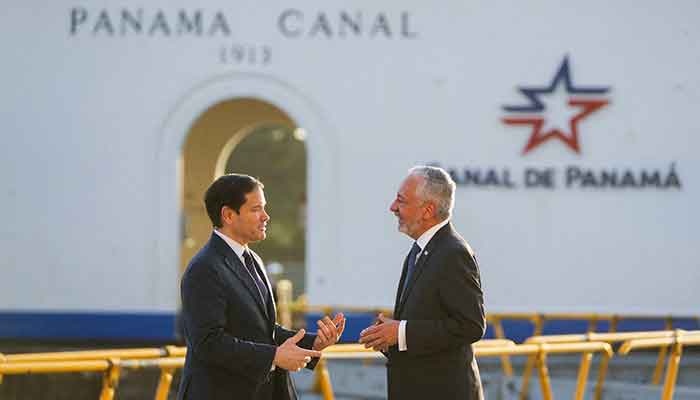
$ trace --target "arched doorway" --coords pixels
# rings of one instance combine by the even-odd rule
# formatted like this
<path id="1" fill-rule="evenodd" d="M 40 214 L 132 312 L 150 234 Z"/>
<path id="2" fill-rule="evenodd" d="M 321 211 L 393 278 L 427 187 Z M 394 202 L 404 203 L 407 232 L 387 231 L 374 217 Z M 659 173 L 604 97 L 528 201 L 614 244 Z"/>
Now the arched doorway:
<path id="1" fill-rule="evenodd" d="M 189 253 L 183 255 L 183 223 L 185 172 L 184 148 L 194 126 L 201 117 L 218 105 L 231 101 L 256 99 L 264 108 L 276 110 L 287 123 L 300 125 L 307 132 L 305 144 L 307 151 L 307 197 L 305 267 L 306 280 L 305 287 L 311 302 L 316 298 L 331 298 L 334 294 L 330 271 L 336 257 L 341 257 L 338 225 L 343 223 L 337 220 L 338 184 L 338 147 L 335 129 L 326 118 L 323 108 L 298 88 L 273 76 L 248 72 L 226 74 L 205 80 L 182 95 L 169 111 L 162 125 L 157 154 L 155 154 L 157 169 L 152 172 L 153 185 L 158 186 L 158 196 L 152 199 L 157 237 L 153 252 L 154 267 L 152 271 L 153 297 L 160 300 L 157 304 L 165 311 L 176 310 L 179 306 L 179 285 L 181 268 L 198 247 L 195 240 Z M 204 146 L 201 150 L 213 152 L 212 163 L 218 160 L 216 149 L 222 151 L 226 141 L 222 138 L 217 145 Z M 229 129 L 226 137 L 230 138 L 237 130 Z M 210 233 L 211 225 L 206 225 L 206 236 Z M 210 166 L 206 166 L 203 171 L 212 171 Z M 243 120 L 248 115 L 238 115 Z M 214 179 L 211 173 L 208 182 Z M 193 202 L 198 198 L 194 193 Z M 207 184 L 201 190 L 200 197 Z M 258 119 L 251 119 L 251 124 Z"/>
<path id="2" fill-rule="evenodd" d="M 254 98 L 239 98 L 220 102 L 203 112 L 192 125 L 183 148 L 182 159 L 182 243 L 180 255 L 181 271 L 209 238 L 212 228 L 203 206 L 203 194 L 213 179 L 223 174 L 232 172 L 249 174 L 258 178 L 264 183 L 269 213 L 272 218 L 268 226 L 268 236 L 266 240 L 252 245 L 265 259 L 272 281 L 282 278 L 292 279 L 297 294 L 304 290 L 306 174 L 306 151 L 303 132 L 288 115 L 272 104 Z"/>

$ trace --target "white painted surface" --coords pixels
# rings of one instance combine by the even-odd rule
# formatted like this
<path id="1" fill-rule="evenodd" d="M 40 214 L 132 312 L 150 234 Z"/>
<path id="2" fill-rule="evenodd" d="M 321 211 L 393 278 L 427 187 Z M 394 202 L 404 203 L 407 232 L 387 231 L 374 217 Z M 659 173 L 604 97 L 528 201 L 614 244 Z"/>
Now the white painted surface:
<path id="1" fill-rule="evenodd" d="M 414 163 L 435 162 L 451 167 L 508 168 L 518 179 L 523 168 L 580 166 L 595 169 L 667 170 L 673 161 L 682 182 L 682 190 L 516 190 L 459 188 L 454 223 L 479 254 L 488 311 L 582 311 L 684 314 L 697 312 L 700 252 L 694 228 L 698 226 L 699 137 L 696 116 L 700 99 L 699 2 L 602 2 L 444 2 L 439 8 L 426 2 L 301 2 L 205 1 L 194 4 L 163 1 L 86 4 L 87 21 L 70 34 L 71 1 L 22 2 L 12 0 L 0 16 L 0 122 L 3 144 L 0 149 L 0 303 L 5 310 L 176 310 L 178 302 L 177 284 L 178 214 L 176 165 L 180 147 L 191 122 L 216 101 L 239 96 L 254 96 L 278 105 L 309 132 L 309 236 L 307 258 L 309 298 L 315 304 L 391 305 L 409 241 L 399 234 L 387 209 L 405 171 Z M 529 129 L 504 125 L 502 106 L 524 103 L 517 86 L 546 86 L 565 55 L 569 54 L 574 84 L 585 86 L 610 86 L 609 105 L 580 124 L 581 156 L 553 140 L 522 156 Z M 173 26 L 179 10 L 203 10 L 203 27 L 209 27 L 216 12 L 223 12 L 230 26 L 231 36 L 139 34 L 91 34 L 103 9 L 118 27 L 120 11 L 141 9 L 147 26 L 161 10 Z M 340 12 L 363 13 L 364 34 L 340 38 L 334 24 L 332 37 L 308 37 L 320 11 L 337 24 Z M 236 43 L 272 53 L 267 65 L 221 63 L 220 50 Z M 292 8 L 305 16 L 291 21 L 307 32 L 297 39 L 283 36 L 278 26 L 279 15 Z M 379 14 L 386 16 L 393 37 L 370 33 Z M 408 13 L 408 27 L 400 26 L 403 14 Z M 401 29 L 417 36 L 402 39 Z"/>

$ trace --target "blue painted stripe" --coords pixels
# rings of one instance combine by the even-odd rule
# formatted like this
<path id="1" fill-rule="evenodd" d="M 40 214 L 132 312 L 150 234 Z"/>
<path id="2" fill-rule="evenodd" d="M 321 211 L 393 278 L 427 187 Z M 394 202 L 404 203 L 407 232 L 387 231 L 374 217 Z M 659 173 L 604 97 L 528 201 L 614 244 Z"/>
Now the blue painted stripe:
<path id="1" fill-rule="evenodd" d="M 545 321 L 543 328 L 543 335 L 574 334 L 586 333 L 589 325 L 588 320 L 553 320 L 549 321 Z M 623 319 L 618 322 L 616 332 L 648 331 L 664 330 L 666 320 L 662 318 L 657 319 Z M 510 339 L 520 343 L 532 335 L 534 330 L 533 324 L 527 321 L 515 320 L 503 320 L 502 323 L 506 336 Z M 673 320 L 673 329 L 677 329 L 696 330 L 700 328 L 698 319 L 680 318 Z M 596 332 L 608 332 L 610 323 L 607 321 L 598 321 L 596 328 Z M 492 327 L 488 327 L 486 337 L 491 338 L 495 337 Z"/>
<path id="2" fill-rule="evenodd" d="M 93 340 L 126 341 L 163 341 L 172 342 L 175 338 L 175 329 L 176 313 L 128 313 L 106 312 L 93 313 L 71 312 L 28 312 L 0 311 L 0 339 L 27 340 Z"/>
<path id="3" fill-rule="evenodd" d="M 26 312 L 0 311 L 0 339 L 25 340 L 60 340 L 146 341 L 173 342 L 176 338 L 176 313 L 127 313 L 105 312 L 96 313 L 64 312 Z M 346 343 L 357 342 L 360 331 L 372 323 L 375 315 L 366 313 L 346 313 L 347 323 L 341 342 Z M 545 321 L 544 334 L 585 333 L 589 322 L 582 320 Z M 503 320 L 502 324 L 507 337 L 517 342 L 521 342 L 532 335 L 534 328 L 530 322 L 518 320 Z M 618 331 L 643 331 L 664 329 L 664 319 L 629 319 L 618 321 Z M 700 330 L 698 319 L 674 319 L 673 329 Z M 322 315 L 318 313 L 311 313 L 306 316 L 307 328 L 312 332 L 316 331 L 316 322 Z M 598 321 L 597 332 L 606 332 L 609 327 L 608 321 Z M 488 325 L 486 338 L 494 338 L 493 328 Z"/>
<path id="4" fill-rule="evenodd" d="M 374 314 L 358 313 L 345 313 L 347 321 L 345 331 L 341 339 L 343 343 L 357 342 L 360 331 L 370 325 L 374 319 Z M 543 334 L 548 335 L 586 333 L 589 324 L 588 320 L 553 320 L 544 322 Z M 533 335 L 534 326 L 530 321 L 516 320 L 502 320 L 502 326 L 507 337 L 519 343 Z M 638 331 L 661 330 L 665 329 L 665 319 L 624 319 L 618 322 L 617 332 L 632 331 Z M 695 330 L 700 329 L 699 321 L 695 319 L 674 319 L 673 328 L 678 329 Z M 321 317 L 321 313 L 311 313 L 306 315 L 306 324 L 309 331 L 316 332 L 316 321 Z M 596 332 L 607 332 L 609 328 L 609 321 L 598 321 Z M 492 326 L 487 326 L 486 338 L 495 338 Z"/>

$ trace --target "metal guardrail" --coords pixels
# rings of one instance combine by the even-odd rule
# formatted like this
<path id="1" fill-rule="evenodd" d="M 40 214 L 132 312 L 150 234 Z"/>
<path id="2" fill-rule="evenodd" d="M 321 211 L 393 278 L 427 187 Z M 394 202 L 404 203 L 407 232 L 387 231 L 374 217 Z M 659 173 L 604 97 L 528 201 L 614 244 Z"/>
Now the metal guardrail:
<path id="1" fill-rule="evenodd" d="M 582 353 L 582 357 L 577 380 L 576 392 L 574 396 L 575 400 L 583 400 L 584 393 L 593 353 L 600 352 L 604 359 L 608 359 L 614 354 L 609 344 L 600 342 L 549 344 L 527 344 L 517 345 L 512 342 L 506 343 L 498 340 L 494 342 L 485 342 L 481 344 L 474 343 L 474 353 L 476 358 L 507 355 L 513 356 L 520 355 L 536 356 L 536 365 L 540 379 L 540 384 L 544 400 L 552 400 L 552 393 L 546 361 L 548 354 L 567 353 Z M 330 377 L 325 360 L 334 359 L 375 359 L 385 357 L 380 353 L 357 344 L 345 345 L 340 344 L 329 347 L 323 351 L 323 357 L 316 368 L 316 388 L 322 395 L 324 400 L 334 400 L 334 396 Z"/>
<path id="2" fill-rule="evenodd" d="M 669 359 L 661 397 L 662 400 L 671 400 L 674 392 L 683 348 L 685 346 L 700 346 L 700 332 L 696 331 L 692 332 L 677 331 L 673 337 L 656 338 L 633 339 L 625 341 L 618 351 L 619 355 L 627 355 L 633 350 L 642 349 L 657 348 L 661 347 L 665 348 L 672 347 L 672 351 Z"/>
<path id="3" fill-rule="evenodd" d="M 155 400 L 166 400 L 168 396 L 175 370 L 184 366 L 184 357 L 187 351 L 185 347 L 167 346 L 163 348 L 119 349 L 20 354 L 6 355 L 0 354 L 0 384 L 3 375 L 42 374 L 82 372 L 103 372 L 102 387 L 99 400 L 113 400 L 120 379 L 122 369 L 161 368 L 161 373 L 155 396 Z M 324 355 L 324 359 L 351 358 L 368 358 L 367 352 L 363 345 L 357 344 L 350 344 L 336 349 L 332 352 Z M 475 347 L 492 347 L 515 346 L 512 341 L 495 339 L 476 342 Z M 328 392 L 330 387 L 318 386 L 330 381 L 329 375 L 325 381 L 317 379 L 317 386 L 332 399 L 332 392 Z M 325 360 L 321 360 L 322 369 L 327 374 L 325 367 Z M 375 353 L 377 358 L 384 357 L 379 353 Z"/>
<path id="4" fill-rule="evenodd" d="M 72 351 L 59 352 L 37 353 L 15 354 L 4 355 L 3 363 L 50 361 L 69 361 L 96 360 L 116 358 L 125 359 L 142 359 L 166 357 L 171 355 L 166 348 L 136 348 L 132 349 L 118 349 L 96 350 Z"/>
<path id="5" fill-rule="evenodd" d="M 663 320 L 665 330 L 673 330 L 673 322 L 677 320 L 695 320 L 700 328 L 700 316 L 646 315 L 626 314 L 592 313 L 490 313 L 486 315 L 487 322 L 493 327 L 495 339 L 508 339 L 501 322 L 505 320 L 518 320 L 527 321 L 533 324 L 533 336 L 539 336 L 543 334 L 545 323 L 550 321 L 575 320 L 581 320 L 588 321 L 587 333 L 596 332 L 598 321 L 608 321 L 609 325 L 608 333 L 616 333 L 619 322 L 623 320 Z M 393 310 L 379 307 L 366 307 L 335 305 L 309 305 L 303 295 L 295 301 L 291 301 L 291 284 L 277 288 L 281 297 L 285 298 L 284 302 L 279 302 L 277 308 L 280 320 L 292 321 L 292 314 L 296 312 L 306 313 L 311 312 L 318 312 L 330 315 L 337 310 L 348 312 L 383 314 L 388 316 L 392 314 Z M 657 362 L 652 378 L 653 384 L 659 384 L 660 382 L 667 353 L 667 347 L 660 347 Z M 511 377 L 515 374 L 508 355 L 502 355 L 501 360 L 501 365 L 504 376 Z M 534 361 L 528 358 L 523 375 L 529 377 L 534 366 Z M 520 400 L 525 400 L 525 395 L 529 382 L 529 378 L 524 378 Z"/>
<path id="6" fill-rule="evenodd" d="M 533 344 L 575 343 L 586 342 L 603 342 L 612 344 L 634 339 L 661 338 L 667 338 L 674 337 L 680 332 L 691 334 L 700 333 L 700 331 L 685 331 L 678 330 L 674 331 L 623 332 L 609 333 L 597 333 L 593 332 L 585 334 L 559 335 L 533 336 L 527 339 L 524 343 Z M 608 367 L 608 360 L 602 360 L 595 392 L 594 399 L 599 400 L 602 398 L 602 389 Z M 532 368 L 533 360 L 529 360 L 523 373 L 520 398 L 524 399 L 526 395 Z M 665 361 L 665 352 L 662 356 L 658 358 L 652 380 L 653 385 L 660 383 L 654 378 L 663 371 Z"/>
<path id="7" fill-rule="evenodd" d="M 122 370 L 127 369 L 160 368 L 161 372 L 155 396 L 155 400 L 166 400 L 168 396 L 175 370 L 184 366 L 184 355 L 187 349 L 172 346 L 160 349 L 155 348 L 147 349 L 122 349 L 37 353 L 6 355 L 0 354 L 0 384 L 4 375 L 67 373 L 80 372 L 103 372 L 102 387 L 99 400 L 110 400 L 114 398 Z"/>
<path id="8" fill-rule="evenodd" d="M 323 351 L 323 358 L 320 360 L 315 369 L 315 377 L 313 386 L 313 390 L 322 394 L 324 400 L 334 399 L 330 377 L 326 364 L 326 360 L 341 359 L 362 359 L 366 360 L 373 359 L 384 359 L 384 354 L 366 348 L 361 344 L 340 344 L 329 347 Z M 474 348 L 499 348 L 516 346 L 514 342 L 510 340 L 493 339 L 479 341 L 473 344 Z"/>
<path id="9" fill-rule="evenodd" d="M 543 394 L 546 400 L 551 399 L 551 390 L 546 363 L 547 355 L 559 353 L 582 353 L 577 382 L 575 399 L 582 399 L 593 353 L 600 352 L 602 356 L 596 385 L 595 398 L 600 399 L 609 359 L 612 354 L 610 343 L 625 341 L 625 354 L 634 348 L 659 348 L 659 355 L 652 383 L 659 384 L 668 348 L 673 346 L 664 386 L 664 394 L 673 392 L 683 345 L 700 345 L 700 331 L 688 331 L 614 332 L 620 319 L 658 319 L 662 317 L 647 316 L 573 313 L 563 314 L 510 313 L 487 314 L 487 319 L 494 328 L 496 339 L 483 340 L 473 345 L 476 357 L 500 357 L 504 375 L 510 377 L 514 375 L 509 356 L 528 356 L 523 376 L 520 397 L 525 400 L 533 369 L 537 369 Z M 167 400 L 175 369 L 183 367 L 187 348 L 174 346 L 159 348 L 119 349 L 6 355 L 0 354 L 0 384 L 3 375 L 20 374 L 82 372 L 103 372 L 100 400 L 112 400 L 117 387 L 121 369 L 160 368 L 161 372 L 155 400 Z M 334 398 L 326 360 L 339 359 L 362 359 L 383 358 L 381 354 L 357 344 L 329 346 L 317 367 L 315 385 L 316 390 L 322 393 L 325 400 Z M 335 309 L 347 312 L 384 313 L 390 316 L 391 310 L 380 308 L 334 306 L 310 306 L 301 301 L 292 302 L 290 296 L 281 296 L 278 309 L 281 321 L 285 318 L 291 323 L 292 311 L 318 311 L 330 315 Z M 589 320 L 589 332 L 581 335 L 560 335 L 540 336 L 545 322 L 552 320 Z M 533 323 L 535 334 L 520 346 L 506 339 L 502 324 L 502 320 L 526 320 Z M 599 320 L 610 320 L 610 333 L 593 333 Z M 674 319 L 699 319 L 695 317 L 671 317 L 665 316 L 666 326 L 671 327 Z"/>

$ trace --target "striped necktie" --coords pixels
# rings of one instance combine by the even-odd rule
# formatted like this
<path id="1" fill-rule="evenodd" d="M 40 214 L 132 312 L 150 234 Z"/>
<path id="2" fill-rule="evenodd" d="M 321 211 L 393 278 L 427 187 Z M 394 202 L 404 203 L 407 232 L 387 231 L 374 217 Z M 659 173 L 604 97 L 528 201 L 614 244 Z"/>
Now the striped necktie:
<path id="1" fill-rule="evenodd" d="M 258 272 L 258 268 L 257 268 L 252 256 L 247 249 L 243 253 L 246 268 L 250 274 L 254 281 L 261 295 L 263 300 L 263 304 L 267 304 L 269 296 L 268 288 Z"/>

